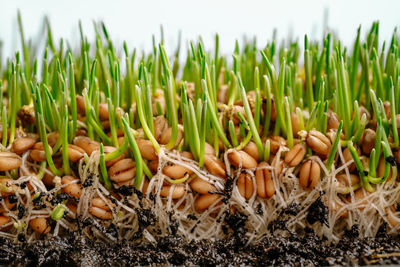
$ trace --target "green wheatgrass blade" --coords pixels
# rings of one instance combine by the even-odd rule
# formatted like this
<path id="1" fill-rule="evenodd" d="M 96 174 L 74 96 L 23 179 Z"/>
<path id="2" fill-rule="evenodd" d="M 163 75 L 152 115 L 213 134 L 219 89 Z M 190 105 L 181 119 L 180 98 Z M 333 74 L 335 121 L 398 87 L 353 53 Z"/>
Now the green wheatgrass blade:
<path id="1" fill-rule="evenodd" d="M 371 151 L 370 155 L 369 168 L 369 176 L 374 177 L 376 176 L 376 166 L 375 168 L 376 151 L 374 147 Z"/>
<path id="2" fill-rule="evenodd" d="M 201 118 L 200 137 L 200 150 L 199 161 L 199 165 L 201 168 L 204 164 L 205 152 L 205 145 L 207 132 L 206 131 L 207 125 L 209 124 L 207 106 L 207 101 L 208 100 L 204 99 L 203 104 Z"/>
<path id="3" fill-rule="evenodd" d="M 47 139 L 46 134 L 45 124 L 43 116 L 43 114 L 37 114 L 39 115 L 39 119 L 38 119 L 41 130 L 41 131 L 43 134 L 41 140 L 42 140 L 47 161 L 50 169 L 56 176 L 61 176 L 63 175 L 63 171 L 61 169 L 57 169 L 57 168 L 54 164 Z"/>
<path id="4" fill-rule="evenodd" d="M 265 162 L 269 162 L 270 156 L 270 140 L 268 139 L 266 139 L 265 144 L 264 156 L 264 160 Z"/>
<path id="5" fill-rule="evenodd" d="M 317 115 L 319 108 L 321 104 L 321 103 L 319 100 L 317 103 L 312 110 L 312 111 L 309 118 L 307 122 L 306 129 L 306 131 L 309 131 L 313 129 Z"/>
<path id="6" fill-rule="evenodd" d="M 9 144 L 12 144 L 14 140 L 15 136 L 17 109 L 17 100 L 18 96 L 17 91 L 17 74 L 15 69 L 14 67 L 12 73 L 11 96 L 10 100 L 11 104 L 10 112 L 9 116 L 10 128 Z"/>
<path id="7" fill-rule="evenodd" d="M 349 141 L 347 145 L 348 148 L 354 160 L 354 162 L 359 172 L 361 179 L 361 183 L 364 188 L 369 192 L 374 192 L 375 190 L 370 184 L 367 176 L 360 159 L 355 148 L 354 149 L 353 142 L 351 141 Z"/>
<path id="8" fill-rule="evenodd" d="M 43 85 L 44 94 L 43 99 L 43 103 L 45 108 L 44 111 L 45 119 L 46 117 L 49 126 L 53 131 L 57 129 L 61 130 L 62 126 L 61 118 L 57 104 L 51 93 L 46 85 Z"/>
<path id="9" fill-rule="evenodd" d="M 105 160 L 105 156 L 104 152 L 103 143 L 101 143 L 100 146 L 100 168 L 101 174 L 103 178 L 104 184 L 107 189 L 110 190 L 112 189 L 112 185 L 110 180 L 108 176 Z"/>
<path id="10" fill-rule="evenodd" d="M 128 138 L 125 137 L 122 143 L 115 151 L 105 154 L 105 161 L 109 161 L 113 160 L 117 158 L 124 153 L 128 148 L 129 143 Z"/>
<path id="11" fill-rule="evenodd" d="M 380 117 L 378 117 L 377 122 L 376 136 L 375 147 L 376 153 L 374 161 L 375 161 L 375 170 L 377 167 L 379 162 L 379 158 L 381 153 L 381 142 L 383 133 L 382 132 L 382 122 Z"/>
<path id="12" fill-rule="evenodd" d="M 210 97 L 208 93 L 206 81 L 203 78 L 201 82 L 203 90 L 206 96 L 208 111 L 210 113 L 208 113 L 211 117 L 211 121 L 213 126 L 213 130 L 217 133 L 223 143 L 227 148 L 228 148 L 232 147 L 228 140 L 223 129 L 218 120 L 216 110 L 215 112 L 214 107 L 211 102 Z"/>
<path id="13" fill-rule="evenodd" d="M 64 141 L 62 141 L 62 157 L 64 173 L 66 175 L 70 175 L 71 173 L 69 162 L 68 153 L 68 109 L 66 104 L 65 106 L 62 131 L 60 138 Z"/>
<path id="14" fill-rule="evenodd" d="M 82 75 L 83 81 L 83 88 L 89 89 L 89 62 L 88 53 L 85 51 L 83 55 L 83 77 Z"/>
<path id="15" fill-rule="evenodd" d="M 207 87 L 210 98 L 215 109 L 217 109 L 217 97 L 216 90 L 217 89 L 213 88 L 213 84 L 211 78 L 209 70 L 208 65 L 205 60 L 203 60 L 204 72 L 203 78 L 207 83 Z"/>
<path id="16" fill-rule="evenodd" d="M 94 131 L 105 143 L 109 145 L 113 143 L 112 142 L 111 140 L 103 130 L 101 125 L 97 122 L 94 116 L 94 112 L 95 114 L 93 107 L 90 106 L 85 108 L 90 109 L 91 115 L 88 121 L 89 125 L 91 125 L 92 126 Z"/>
<path id="17" fill-rule="evenodd" d="M 322 87 L 324 78 L 324 76 L 322 73 L 326 49 L 322 49 L 318 60 L 316 60 L 316 65 L 315 76 L 316 78 L 315 83 L 316 87 L 315 94 L 316 96 L 320 96 L 322 92 L 323 96 L 325 93 L 325 87 Z M 320 99 L 322 101 L 326 99 Z"/>
<path id="18" fill-rule="evenodd" d="M 249 131 L 246 136 L 242 139 L 241 143 L 236 147 L 234 148 L 239 151 L 240 150 L 241 150 L 251 141 L 252 135 L 251 131 Z"/>
<path id="19" fill-rule="evenodd" d="M 44 161 L 40 163 L 40 167 L 39 171 L 36 175 L 36 178 L 40 180 L 42 180 L 45 174 L 47 163 L 48 162 Z"/>
<path id="20" fill-rule="evenodd" d="M 272 104 L 271 93 L 270 83 L 267 75 L 265 75 L 263 76 L 266 86 L 265 91 L 266 103 L 266 107 L 264 119 L 263 133 L 263 137 L 265 137 L 268 135 L 270 123 L 271 121 L 271 108 Z"/>
<path id="21" fill-rule="evenodd" d="M 21 16 L 20 12 L 18 9 L 17 16 L 18 24 L 20 35 L 23 52 L 24 62 L 24 66 L 25 76 L 29 81 L 31 76 L 30 67 L 30 52 L 28 46 L 27 46 L 25 41 L 24 32 Z"/>
<path id="22" fill-rule="evenodd" d="M 88 94 L 90 102 L 91 103 L 93 102 L 94 92 L 93 93 L 95 86 L 95 82 L 96 76 L 95 78 L 97 66 L 97 61 L 95 58 L 94 60 L 91 67 L 90 71 L 89 82 Z"/>
<path id="23" fill-rule="evenodd" d="M 300 108 L 301 107 L 296 107 L 296 112 L 298 123 L 299 129 L 300 131 L 305 129 L 304 123 L 304 119 L 302 111 Z"/>
<path id="24" fill-rule="evenodd" d="M 3 106 L 2 113 L 2 144 L 5 148 L 7 145 L 7 137 L 8 129 L 7 112 L 7 107 L 5 106 Z"/>
<path id="25" fill-rule="evenodd" d="M 137 110 L 141 124 L 146 135 L 149 139 L 153 145 L 158 155 L 159 151 L 160 153 L 161 148 L 160 146 L 154 137 L 155 136 L 151 133 L 150 129 L 147 124 L 145 116 L 144 109 L 142 101 L 141 91 L 139 87 L 136 84 L 135 89 L 135 90 L 137 102 L 136 101 L 137 106 Z"/>
<path id="26" fill-rule="evenodd" d="M 312 79 L 312 57 L 311 52 L 308 48 L 308 39 L 306 34 L 305 36 L 305 42 L 304 61 L 304 66 L 305 70 L 306 82 L 307 105 L 309 108 L 311 111 L 314 105 Z"/>
<path id="27" fill-rule="evenodd" d="M 399 58 L 397 61 L 397 68 L 396 66 L 397 71 L 399 74 L 397 74 L 397 82 L 395 84 L 395 99 L 396 103 L 397 113 L 400 113 L 400 60 Z"/>
<path id="28" fill-rule="evenodd" d="M 71 133 L 69 137 L 69 142 L 71 143 L 75 136 L 77 127 L 77 112 L 76 93 L 75 82 L 74 67 L 71 53 L 68 54 L 69 74 L 69 88 L 70 96 L 71 108 L 72 128 Z"/>
<path id="29" fill-rule="evenodd" d="M 42 102 L 39 89 L 39 85 L 36 88 L 36 92 L 37 102 L 36 100 L 38 114 L 38 118 L 37 123 L 41 140 L 42 140 L 45 153 L 48 164 L 50 169 L 54 174 L 58 176 L 62 176 L 63 172 L 60 168 L 60 170 L 56 168 L 53 161 L 48 142 L 47 137 L 44 118 L 43 115 L 43 111 Z"/>
<path id="30" fill-rule="evenodd" d="M 343 111 L 342 109 L 344 124 L 344 128 L 346 140 L 350 139 L 352 134 L 351 129 L 351 121 L 352 107 L 349 102 L 349 97 L 350 99 L 348 86 L 346 81 L 347 73 L 345 69 L 345 65 L 344 60 L 342 56 L 340 56 L 339 61 L 339 72 L 341 74 L 337 76 L 340 77 L 341 85 L 339 88 L 339 92 L 341 97 L 340 100 L 343 104 Z"/>
<path id="31" fill-rule="evenodd" d="M 287 126 L 287 134 L 286 132 L 287 137 L 288 149 L 292 148 L 294 144 L 293 138 L 293 134 L 291 118 L 291 109 L 289 105 L 289 102 L 287 97 L 284 98 L 284 103 Z"/>
<path id="32" fill-rule="evenodd" d="M 236 99 L 239 89 L 237 77 L 234 73 L 235 72 L 231 71 L 230 74 L 232 78 L 229 89 L 228 90 L 228 106 L 232 106 L 236 100 Z"/>
<path id="33" fill-rule="evenodd" d="M 378 118 L 382 117 L 382 116 L 379 103 L 376 96 L 375 92 L 371 89 L 370 89 L 369 93 L 372 105 L 373 111 L 376 117 Z"/>
<path id="34" fill-rule="evenodd" d="M 278 77 L 278 85 L 277 89 L 274 93 L 277 116 L 276 121 L 277 119 L 277 124 L 274 126 L 277 128 L 281 128 L 283 132 L 287 132 L 287 127 L 284 116 L 284 109 L 283 105 L 284 101 L 283 96 L 284 98 L 285 84 L 285 75 L 284 71 L 280 71 Z M 286 61 L 284 58 L 280 68 L 283 70 L 287 69 L 286 68 Z M 281 127 L 277 127 L 277 125 L 279 126 Z"/>
<path id="35" fill-rule="evenodd" d="M 369 82 L 369 65 L 370 67 L 369 58 L 369 54 L 365 44 L 364 45 L 360 47 L 361 62 L 362 68 L 364 89 L 366 97 L 365 98 L 365 106 L 368 107 L 370 106 L 370 98 L 368 97 L 370 93 Z"/>
<path id="36" fill-rule="evenodd" d="M 145 91 L 144 98 L 145 98 L 144 102 L 146 107 L 146 115 L 149 128 L 152 134 L 153 133 L 154 133 L 153 113 L 152 109 L 151 92 L 150 86 L 148 78 L 148 75 L 146 67 L 144 67 L 143 70 L 143 76 Z"/>
<path id="37" fill-rule="evenodd" d="M 90 122 L 92 114 L 91 113 L 89 108 L 90 106 L 90 102 L 88 94 L 88 92 L 87 88 L 84 88 L 82 92 L 84 98 L 85 106 L 86 121 L 88 122 L 87 125 L 88 137 L 92 139 L 93 140 L 95 139 L 93 129 L 89 122 Z"/>
<path id="38" fill-rule="evenodd" d="M 328 106 L 329 101 L 327 101 L 329 100 L 325 101 L 325 104 L 323 112 L 321 124 L 323 124 L 320 127 L 322 133 L 325 134 L 326 134 L 327 128 L 328 114 L 327 116 Z"/>
<path id="39" fill-rule="evenodd" d="M 361 124 L 361 120 L 359 110 L 358 100 L 354 100 L 353 105 L 354 112 L 351 130 L 354 136 L 355 133 L 359 128 Z"/>
<path id="40" fill-rule="evenodd" d="M 326 166 L 328 170 L 328 171 L 332 169 L 334 159 L 336 155 L 337 149 L 340 142 L 340 138 L 342 130 L 343 125 L 343 121 L 340 121 L 339 127 L 338 127 L 334 141 L 330 151 L 329 154 L 328 158 L 326 162 Z"/>
<path id="41" fill-rule="evenodd" d="M 22 99 L 23 99 L 22 104 L 29 104 L 31 100 L 30 89 L 29 89 L 25 75 L 23 72 L 20 72 L 21 87 L 23 88 L 23 92 Z"/>
<path id="42" fill-rule="evenodd" d="M 188 101 L 186 91 L 186 85 L 187 84 L 183 83 L 181 89 L 181 97 L 180 106 L 182 117 L 183 125 L 184 129 L 183 133 L 184 137 L 183 141 L 183 148 L 186 150 L 188 150 L 190 146 L 190 133 L 189 135 L 190 129 L 187 109 Z"/>
<path id="43" fill-rule="evenodd" d="M 181 105 L 181 109 L 182 117 L 184 125 L 184 139 L 184 148 L 186 149 L 195 150 L 194 148 L 193 141 L 194 141 L 192 137 L 191 139 L 192 134 L 192 130 L 193 130 L 191 126 L 190 116 L 188 108 L 188 103 L 186 95 L 185 94 L 182 98 Z M 184 90 L 185 89 L 181 90 L 184 91 Z"/>
<path id="44" fill-rule="evenodd" d="M 383 148 L 383 151 L 385 160 L 384 171 L 384 175 L 381 177 L 376 177 L 371 175 L 369 176 L 368 177 L 369 182 L 373 184 L 380 184 L 384 182 L 389 176 L 390 175 L 391 163 L 389 163 L 388 159 L 393 156 L 392 155 L 390 148 L 390 147 L 387 143 L 382 141 L 381 144 Z"/>
<path id="45" fill-rule="evenodd" d="M 194 145 L 193 150 L 195 157 L 195 158 L 199 159 L 200 153 L 200 141 L 199 130 L 196 119 L 195 114 L 193 103 L 190 99 L 188 104 L 189 104 L 188 108 L 189 112 L 189 121 L 190 121 L 192 133 L 191 138 L 193 139 Z"/>
<path id="46" fill-rule="evenodd" d="M 373 52 L 373 67 L 374 73 L 377 79 L 377 90 L 376 88 L 378 98 L 386 99 L 386 91 L 383 82 L 383 80 L 381 68 L 379 61 L 379 57 L 374 47 Z"/>
<path id="47" fill-rule="evenodd" d="M 385 110 L 384 105 L 381 98 L 379 100 L 379 106 L 381 117 L 383 129 L 388 133 L 389 133 L 389 122 L 387 117 L 386 114 Z"/>
<path id="48" fill-rule="evenodd" d="M 197 101 L 195 109 L 196 120 L 198 129 L 201 129 L 202 115 L 202 111 L 204 104 L 203 106 L 202 99 L 200 98 L 198 99 L 197 100 Z"/>
<path id="49" fill-rule="evenodd" d="M 240 88 L 241 86 L 241 95 L 245 112 L 249 125 L 251 131 L 258 149 L 260 155 L 263 155 L 264 151 L 262 142 L 258 132 L 258 128 L 256 127 L 249 103 L 247 98 L 245 89 L 241 80 L 240 76 L 238 77 Z"/>
<path id="50" fill-rule="evenodd" d="M 128 138 L 129 143 L 131 148 L 133 152 L 136 165 L 136 172 L 135 185 L 136 189 L 139 189 L 142 183 L 143 175 L 143 160 L 138 146 L 132 133 L 128 123 L 127 121 L 128 117 L 127 116 L 122 118 L 122 120 L 124 127 L 125 134 Z"/>
<path id="51" fill-rule="evenodd" d="M 387 180 L 390 174 L 391 167 L 393 167 L 397 169 L 396 167 L 396 163 L 391 150 L 389 143 L 386 141 L 382 141 L 381 144 L 382 145 L 385 162 L 385 168 L 384 172 L 383 181 Z M 392 178 L 396 179 L 396 176 L 395 176 L 391 178 L 394 179 Z"/>
<path id="52" fill-rule="evenodd" d="M 228 127 L 229 132 L 231 141 L 233 146 L 236 147 L 239 145 L 237 137 L 235 128 L 234 124 L 232 120 L 229 120 Z"/>
<path id="53" fill-rule="evenodd" d="M 45 23 L 47 27 L 47 31 L 48 35 L 47 43 L 51 49 L 53 53 L 57 58 L 58 56 L 58 54 L 53 41 L 52 33 L 50 24 L 49 20 L 47 16 L 45 16 Z"/>
<path id="54" fill-rule="evenodd" d="M 359 142 L 361 138 L 363 132 L 367 124 L 368 123 L 366 114 L 363 114 L 360 121 L 360 126 L 356 131 L 352 139 L 353 142 L 357 144 L 359 144 Z"/>
<path id="55" fill-rule="evenodd" d="M 107 99 L 106 100 L 108 109 L 110 126 L 111 138 L 111 139 L 113 146 L 117 147 L 119 146 L 117 132 L 117 125 L 115 117 L 115 106 L 112 104 L 111 95 L 109 84 L 107 83 L 106 91 L 106 95 Z"/>
<path id="56" fill-rule="evenodd" d="M 392 127 L 392 131 L 394 142 L 393 147 L 396 148 L 399 146 L 399 139 L 397 126 L 396 109 L 395 98 L 394 87 L 392 78 L 390 78 L 390 88 L 391 90 L 390 95 L 390 99 L 391 117 Z"/>
<path id="57" fill-rule="evenodd" d="M 262 105 L 260 91 L 258 87 L 255 90 L 256 96 L 255 101 L 254 118 L 256 129 L 259 129 L 260 123 L 261 111 L 261 107 Z"/>
<path id="58" fill-rule="evenodd" d="M 167 79 L 167 87 L 168 99 L 170 103 L 169 105 L 170 111 L 170 125 L 172 128 L 172 132 L 170 141 L 164 146 L 168 149 L 172 149 L 175 145 L 177 139 L 178 133 L 178 117 L 176 105 L 176 95 L 174 91 L 173 86 L 172 76 L 168 74 Z"/>
<path id="59" fill-rule="evenodd" d="M 321 103 L 318 108 L 316 116 L 316 122 L 315 120 L 316 129 L 321 132 L 323 132 L 323 131 L 324 113 L 325 109 L 328 105 L 327 101 L 318 101 Z"/>
<path id="60" fill-rule="evenodd" d="M 119 64 L 117 61 L 114 65 L 114 78 L 112 81 L 113 85 L 114 99 L 114 105 L 115 107 L 119 107 L 121 102 L 121 98 L 120 83 L 120 71 Z"/>
<path id="61" fill-rule="evenodd" d="M 360 25 L 357 31 L 357 36 L 354 45 L 353 50 L 352 61 L 352 65 L 350 77 L 350 83 L 351 83 L 350 87 L 351 91 L 355 91 L 356 89 L 356 84 L 358 67 L 360 52 L 360 35 L 361 25 Z"/>

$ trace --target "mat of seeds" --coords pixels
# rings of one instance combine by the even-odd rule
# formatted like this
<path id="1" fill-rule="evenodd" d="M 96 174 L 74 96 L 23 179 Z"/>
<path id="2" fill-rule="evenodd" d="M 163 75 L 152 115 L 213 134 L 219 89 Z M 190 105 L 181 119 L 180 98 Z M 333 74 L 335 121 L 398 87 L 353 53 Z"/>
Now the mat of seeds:
<path id="1" fill-rule="evenodd" d="M 0 72 L 0 109 L 1 113 L 0 150 L 0 236 L 13 242 L 30 244 L 56 236 L 63 237 L 78 233 L 85 238 L 102 241 L 153 244 L 164 237 L 175 235 L 187 241 L 222 240 L 240 231 L 243 246 L 264 242 L 268 238 L 312 233 L 330 242 L 338 242 L 351 230 L 357 229 L 355 236 L 363 238 L 375 237 L 384 228 L 385 235 L 397 234 L 400 224 L 400 185 L 398 181 L 400 109 L 400 62 L 399 35 L 395 30 L 391 39 L 384 42 L 379 39 L 379 23 L 374 23 L 370 29 L 355 29 L 355 41 L 348 46 L 343 45 L 335 34 L 329 33 L 321 40 L 309 40 L 306 35 L 303 42 L 271 39 L 266 43 L 259 43 L 255 39 L 236 43 L 234 51 L 219 51 L 219 36 L 215 35 L 215 45 L 207 46 L 201 41 L 183 42 L 173 49 L 161 38 L 153 37 L 153 46 L 142 51 L 114 41 L 103 23 L 95 24 L 95 36 L 87 36 L 80 27 L 80 43 L 54 39 L 47 19 L 44 43 L 29 42 L 23 33 L 23 24 L 19 16 L 19 30 L 22 50 L 8 57 Z"/>

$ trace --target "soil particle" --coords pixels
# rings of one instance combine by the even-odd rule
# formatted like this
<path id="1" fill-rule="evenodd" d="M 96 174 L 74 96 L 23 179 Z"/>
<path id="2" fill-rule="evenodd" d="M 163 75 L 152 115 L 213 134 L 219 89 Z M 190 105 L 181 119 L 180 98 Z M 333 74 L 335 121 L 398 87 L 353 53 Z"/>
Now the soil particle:
<path id="1" fill-rule="evenodd" d="M 12 195 L 8 196 L 8 200 L 10 204 L 11 203 L 12 204 L 17 202 L 18 200 L 18 199 L 16 195 Z"/>
<path id="2" fill-rule="evenodd" d="M 154 225 L 156 221 L 156 216 L 152 210 L 150 209 L 135 209 L 137 216 L 138 216 L 139 226 L 140 229 L 143 229 L 149 226 L 150 225 Z"/>
<path id="3" fill-rule="evenodd" d="M 18 206 L 18 219 L 20 219 L 25 215 L 26 209 L 24 205 L 20 204 Z"/>
<path id="4" fill-rule="evenodd" d="M 308 213 L 306 219 L 309 224 L 313 224 L 318 221 L 319 222 L 328 226 L 328 209 L 323 202 L 320 196 L 316 201 L 312 203 L 308 211 Z"/>

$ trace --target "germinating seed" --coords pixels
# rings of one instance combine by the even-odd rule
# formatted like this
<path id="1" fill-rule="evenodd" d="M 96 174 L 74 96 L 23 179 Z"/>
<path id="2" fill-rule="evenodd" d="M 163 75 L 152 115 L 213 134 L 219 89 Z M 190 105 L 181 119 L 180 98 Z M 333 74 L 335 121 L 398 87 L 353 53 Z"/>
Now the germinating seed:
<path id="1" fill-rule="evenodd" d="M 0 73 L 4 101 L 0 101 L 1 128 L 0 175 L 0 227 L 13 221 L 13 226 L 0 229 L 14 239 L 23 231 L 31 243 L 46 234 L 59 236 L 79 228 L 83 236 L 110 241 L 137 239 L 140 243 L 152 238 L 175 235 L 191 239 L 222 239 L 239 227 L 249 242 L 257 242 L 269 234 L 281 234 L 273 222 L 284 220 L 290 233 L 303 233 L 306 227 L 321 237 L 329 229 L 329 239 L 337 241 L 357 222 L 360 236 L 370 237 L 376 234 L 384 222 L 390 230 L 400 222 L 398 181 L 400 110 L 398 34 L 384 46 L 378 37 L 379 25 L 374 23 L 366 38 L 359 35 L 353 47 L 346 47 L 329 33 L 321 42 L 305 38 L 304 45 L 295 42 L 270 42 L 260 45 L 253 41 L 236 44 L 232 63 L 224 52 L 205 46 L 203 42 L 191 42 L 187 59 L 180 58 L 178 48 L 173 59 L 165 52 L 169 45 L 154 38 L 154 49 L 141 51 L 115 46 L 104 24 L 96 26 L 95 44 L 82 32 L 81 44 L 68 43 L 68 49 L 51 38 L 50 25 L 43 59 L 38 57 L 44 49 L 40 44 L 26 44 L 22 35 L 24 51 L 9 58 Z M 188 216 L 202 219 L 188 221 Z M 39 73 L 37 65 L 43 66 Z"/>

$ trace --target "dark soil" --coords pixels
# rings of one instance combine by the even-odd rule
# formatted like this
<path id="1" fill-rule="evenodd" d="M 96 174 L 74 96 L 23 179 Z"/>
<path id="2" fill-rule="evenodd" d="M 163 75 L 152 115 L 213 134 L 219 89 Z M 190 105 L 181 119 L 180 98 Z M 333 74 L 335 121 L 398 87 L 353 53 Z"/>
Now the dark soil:
<path id="1" fill-rule="evenodd" d="M 228 266 L 248 265 L 265 266 L 315 266 L 389 264 L 400 264 L 400 236 L 389 236 L 383 224 L 375 238 L 360 239 L 357 225 L 346 231 L 341 241 L 337 243 L 330 243 L 326 237 L 317 237 L 311 228 L 307 227 L 299 234 L 293 233 L 286 229 L 285 222 L 285 216 L 297 213 L 298 205 L 293 203 L 281 212 L 280 217 L 269 225 L 269 230 L 275 236 L 269 236 L 255 244 L 247 245 L 246 230 L 247 216 L 238 212 L 225 214 L 222 229 L 227 238 L 214 241 L 209 240 L 195 241 L 188 240 L 176 234 L 178 229 L 178 222 L 173 219 L 173 213 L 170 214 L 169 236 L 157 237 L 155 244 L 141 242 L 142 230 L 156 222 L 156 215 L 149 209 L 140 208 L 136 209 L 139 220 L 139 232 L 130 240 L 124 240 L 123 236 L 119 236 L 116 227 L 112 224 L 105 228 L 97 229 L 116 238 L 119 242 L 109 243 L 83 237 L 80 231 L 65 234 L 61 237 L 43 238 L 32 244 L 27 244 L 23 235 L 18 236 L 19 243 L 0 237 L 0 266 L 6 265 L 19 266 L 119 266 L 142 265 L 197 265 L 202 266 L 213 265 Z M 319 197 L 311 206 L 306 221 L 311 225 L 315 223 L 327 224 L 326 215 L 328 211 Z M 79 221 L 80 229 L 94 224 L 92 218 L 86 218 Z M 193 219 L 197 218 L 192 214 Z"/>
<path id="2" fill-rule="evenodd" d="M 122 241 L 118 243 L 106 243 L 83 238 L 77 234 L 72 234 L 67 237 L 56 237 L 46 240 L 39 240 L 33 245 L 21 243 L 17 244 L 5 239 L 0 239 L 0 265 L 39 266 L 118 266 L 135 265 L 202 265 L 283 265 L 298 266 L 388 264 L 400 264 L 400 238 L 380 234 L 376 238 L 360 239 L 354 237 L 357 231 L 356 227 L 347 233 L 343 240 L 337 244 L 332 244 L 316 236 L 312 233 L 308 233 L 301 237 L 294 235 L 285 238 L 279 237 L 266 238 L 257 244 L 244 246 L 244 237 L 240 231 L 223 240 L 215 241 L 187 241 L 175 234 L 157 239 L 157 244 L 146 244 L 136 245 Z M 241 228 L 240 223 L 234 227 Z"/>

